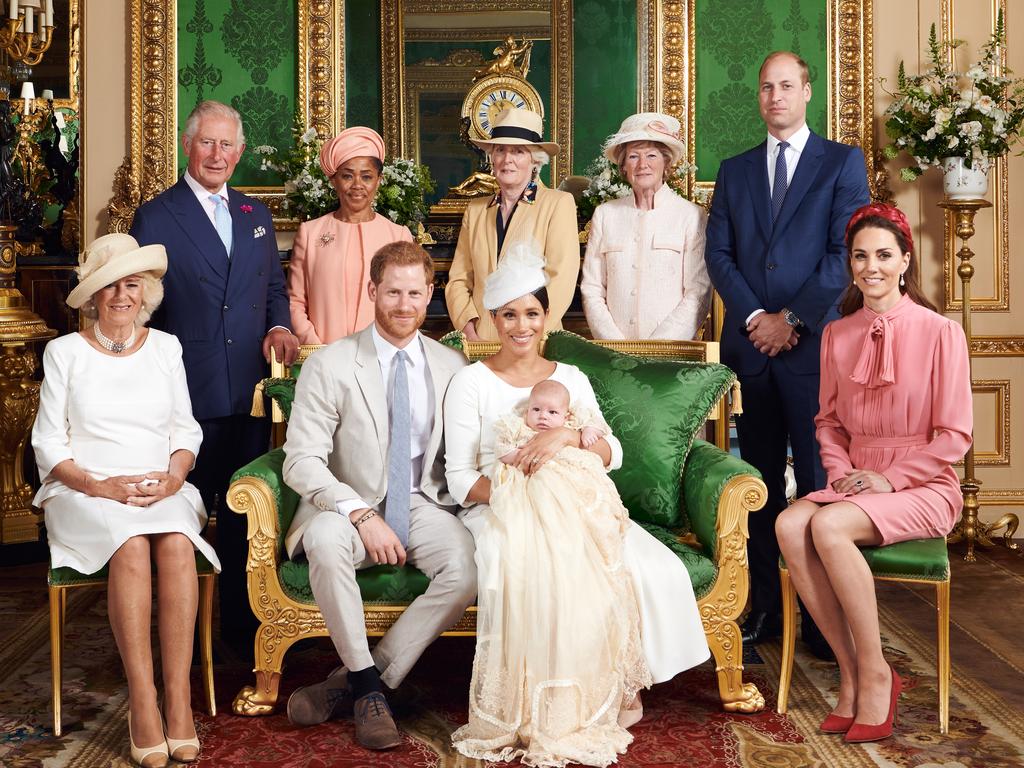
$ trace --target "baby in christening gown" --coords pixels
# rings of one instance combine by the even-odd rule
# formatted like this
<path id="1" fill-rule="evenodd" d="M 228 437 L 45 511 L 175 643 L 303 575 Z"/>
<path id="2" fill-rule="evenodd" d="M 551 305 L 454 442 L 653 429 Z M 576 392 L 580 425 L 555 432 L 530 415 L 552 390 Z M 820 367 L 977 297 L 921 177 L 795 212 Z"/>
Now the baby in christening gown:
<path id="1" fill-rule="evenodd" d="M 489 526 L 499 541 L 501 566 L 495 582 L 482 587 L 479 598 L 478 639 L 471 686 L 469 723 L 452 735 L 456 747 L 466 755 L 492 760 L 520 760 L 530 766 L 563 766 L 570 762 L 607 767 L 633 740 L 624 725 L 635 722 L 634 709 L 628 709 L 640 690 L 652 684 L 639 639 L 639 612 L 631 580 L 621 557 L 628 516 L 598 454 L 586 449 L 611 431 L 598 414 L 570 411 L 570 392 L 557 381 L 547 380 L 534 386 L 524 412 L 504 415 L 495 426 L 497 460 L 492 470 Z M 539 431 L 564 426 L 581 429 L 581 448 L 565 447 L 528 477 L 514 465 L 522 447 Z"/>

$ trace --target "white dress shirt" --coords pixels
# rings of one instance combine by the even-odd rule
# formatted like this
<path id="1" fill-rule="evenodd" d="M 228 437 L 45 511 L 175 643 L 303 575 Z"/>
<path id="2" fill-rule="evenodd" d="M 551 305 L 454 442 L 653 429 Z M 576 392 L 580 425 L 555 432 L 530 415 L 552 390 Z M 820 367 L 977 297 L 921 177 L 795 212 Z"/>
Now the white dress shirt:
<path id="1" fill-rule="evenodd" d="M 410 416 L 410 451 L 411 461 L 410 488 L 413 493 L 419 492 L 422 475 L 424 457 L 433 428 L 435 396 L 421 337 L 418 332 L 415 338 L 403 348 L 409 358 L 407 362 L 407 381 L 409 392 Z M 385 393 L 390 393 L 394 376 L 394 359 L 399 349 L 379 335 L 375 322 L 371 327 L 371 334 L 377 356 Z M 373 505 L 361 500 L 350 500 L 337 502 L 338 513 L 349 515 L 357 509 L 369 508 Z"/>
<path id="2" fill-rule="evenodd" d="M 230 211 L 230 202 L 228 192 L 228 188 L 226 183 L 215 193 L 210 192 L 191 176 L 187 169 L 183 175 L 186 183 L 195 195 L 214 228 L 216 228 L 216 221 L 215 217 L 216 203 L 211 199 L 211 195 L 215 194 L 222 198 L 229 211 Z"/>
<path id="3" fill-rule="evenodd" d="M 809 128 L 805 122 L 787 141 L 789 145 L 786 149 L 787 179 L 787 188 L 791 186 L 795 171 L 810 135 Z M 769 185 L 769 201 L 774 190 L 774 177 L 779 148 L 781 140 L 768 133 L 766 154 L 767 174 Z M 760 308 L 753 311 L 747 318 L 745 324 L 748 325 L 753 318 L 767 310 Z"/>

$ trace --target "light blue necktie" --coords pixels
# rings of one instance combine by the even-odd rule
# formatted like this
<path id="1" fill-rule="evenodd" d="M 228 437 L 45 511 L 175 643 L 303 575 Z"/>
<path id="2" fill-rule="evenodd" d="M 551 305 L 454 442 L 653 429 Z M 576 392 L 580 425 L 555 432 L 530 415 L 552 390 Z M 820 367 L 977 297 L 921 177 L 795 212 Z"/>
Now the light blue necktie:
<path id="1" fill-rule="evenodd" d="M 775 166 L 771 200 L 772 206 L 772 221 L 775 222 L 778 216 L 784 201 L 788 188 L 788 172 L 785 154 L 785 150 L 790 146 L 788 142 L 779 142 L 777 158 Z"/>
<path id="2" fill-rule="evenodd" d="M 232 221 L 230 213 L 224 200 L 220 195 L 210 195 L 210 199 L 214 201 L 215 205 L 215 225 L 217 232 L 225 247 L 228 257 L 230 258 L 232 247 Z"/>
<path id="3" fill-rule="evenodd" d="M 411 483 L 411 423 L 408 380 L 406 364 L 409 358 L 405 350 L 398 350 L 393 359 L 394 373 L 390 395 L 390 441 L 388 453 L 388 481 L 385 505 L 385 519 L 405 548 L 408 544 Z"/>

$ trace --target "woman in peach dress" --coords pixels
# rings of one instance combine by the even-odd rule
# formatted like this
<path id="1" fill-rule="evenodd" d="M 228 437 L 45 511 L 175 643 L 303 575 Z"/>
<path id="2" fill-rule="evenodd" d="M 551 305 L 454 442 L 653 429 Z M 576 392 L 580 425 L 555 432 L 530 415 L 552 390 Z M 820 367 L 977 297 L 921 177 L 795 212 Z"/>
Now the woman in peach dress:
<path id="1" fill-rule="evenodd" d="M 356 126 L 346 129 L 323 145 L 320 155 L 321 168 L 338 196 L 339 209 L 301 225 L 296 235 L 290 262 L 288 286 L 292 326 L 301 344 L 326 344 L 366 328 L 373 321 L 374 311 L 366 291 L 370 261 L 378 249 L 391 242 L 413 240 L 410 230 L 373 211 L 373 202 L 380 184 L 384 155 L 383 139 L 370 128 Z"/>
<path id="2" fill-rule="evenodd" d="M 972 403 L 967 345 L 961 326 L 939 314 L 921 293 L 909 224 L 901 211 L 891 205 L 873 204 L 858 209 L 849 220 L 846 237 L 852 281 L 839 306 L 842 318 L 825 327 L 821 348 L 820 410 L 816 422 L 822 461 L 827 474 L 827 487 L 803 497 L 780 515 L 776 525 L 780 546 L 796 589 L 834 651 L 841 672 L 837 706 L 820 725 L 825 733 L 844 733 L 847 742 L 873 741 L 890 736 L 902 681 L 883 657 L 872 573 L 858 548 L 947 535 L 954 526 L 963 502 L 953 465 L 971 445 Z"/>

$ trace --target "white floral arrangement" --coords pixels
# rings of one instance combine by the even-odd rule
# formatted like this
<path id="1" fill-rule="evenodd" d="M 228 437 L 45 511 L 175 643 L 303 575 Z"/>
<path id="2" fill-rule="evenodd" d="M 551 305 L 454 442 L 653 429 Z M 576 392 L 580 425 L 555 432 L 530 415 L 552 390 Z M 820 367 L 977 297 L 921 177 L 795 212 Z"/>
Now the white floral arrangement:
<path id="1" fill-rule="evenodd" d="M 302 221 L 313 219 L 337 209 L 338 201 L 334 190 L 320 168 L 319 157 L 322 141 L 314 128 L 308 128 L 297 118 L 293 129 L 294 145 L 283 153 L 273 146 L 256 146 L 253 151 L 261 157 L 261 170 L 274 170 L 284 177 L 284 211 Z M 424 197 L 433 192 L 435 186 L 427 167 L 405 158 L 386 158 L 382 171 L 382 179 L 373 203 L 374 209 L 398 224 L 407 226 L 415 236 L 428 211 Z"/>
<path id="2" fill-rule="evenodd" d="M 590 180 L 590 185 L 583 191 L 578 208 L 578 217 L 583 221 L 590 221 L 597 206 L 607 201 L 621 198 L 632 193 L 632 189 L 618 167 L 601 154 L 587 167 L 585 174 Z M 672 168 L 666 183 L 679 195 L 686 199 L 690 199 L 686 192 L 689 177 L 696 172 L 698 166 L 682 161 Z M 699 198 L 701 190 L 694 190 L 694 197 Z M 699 199 L 693 201 L 700 203 Z"/>
<path id="3" fill-rule="evenodd" d="M 945 55 L 946 50 L 954 52 L 965 43 L 961 40 L 939 40 L 933 23 L 929 37 L 930 68 L 923 75 L 907 76 L 902 60 L 899 65 L 896 91 L 890 94 L 894 100 L 886 111 L 886 133 L 893 142 L 884 148 L 884 155 L 891 160 L 905 152 L 917 164 L 900 169 L 900 177 L 907 182 L 915 180 L 929 167 L 939 167 L 944 158 L 963 157 L 968 167 L 979 161 L 985 168 L 986 159 L 1004 156 L 1018 140 L 1024 114 L 1024 87 L 1021 80 L 1009 77 L 1010 71 L 1004 67 L 998 75 L 1005 32 L 1001 12 L 997 15 L 996 28 L 982 50 L 982 59 L 963 73 L 946 66 Z"/>

